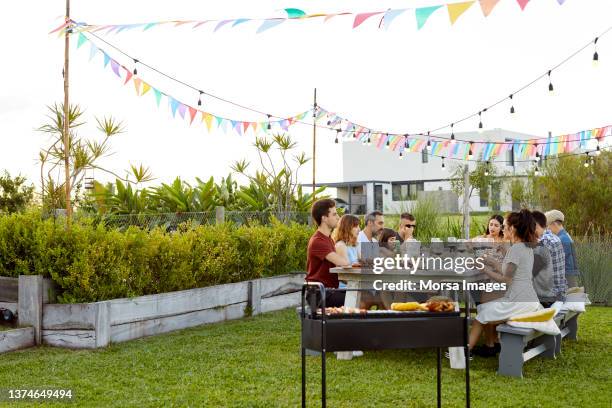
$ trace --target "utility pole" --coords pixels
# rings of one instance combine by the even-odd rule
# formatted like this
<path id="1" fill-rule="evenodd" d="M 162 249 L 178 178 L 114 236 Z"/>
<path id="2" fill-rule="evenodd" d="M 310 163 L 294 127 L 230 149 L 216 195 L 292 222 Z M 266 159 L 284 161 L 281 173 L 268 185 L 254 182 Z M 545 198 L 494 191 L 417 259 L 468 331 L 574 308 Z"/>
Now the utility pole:
<path id="1" fill-rule="evenodd" d="M 316 176 L 316 131 L 317 125 L 316 127 L 317 104 L 317 91 L 315 87 L 314 92 L 313 117 L 313 154 L 312 159 L 313 163 L 312 184 L 312 189 L 313 201 L 315 200 Z"/>
<path id="2" fill-rule="evenodd" d="M 66 220 L 68 229 L 70 227 L 72 214 L 70 176 L 70 149 L 69 110 L 70 110 L 69 101 L 69 40 L 72 29 L 69 23 L 70 19 L 70 0 L 66 0 L 66 12 L 65 16 L 67 25 L 65 32 L 65 45 L 63 77 L 64 83 L 64 110 L 63 133 L 64 155 L 65 177 Z"/>

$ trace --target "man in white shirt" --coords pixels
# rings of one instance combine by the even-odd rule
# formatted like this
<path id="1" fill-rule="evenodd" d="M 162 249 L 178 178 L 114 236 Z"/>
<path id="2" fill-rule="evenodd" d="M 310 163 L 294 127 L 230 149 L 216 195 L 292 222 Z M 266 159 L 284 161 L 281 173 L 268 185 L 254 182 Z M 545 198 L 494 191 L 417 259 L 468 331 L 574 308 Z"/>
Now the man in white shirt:
<path id="1" fill-rule="evenodd" d="M 384 216 L 382 212 L 378 211 L 374 211 L 366 215 L 365 220 L 365 226 L 363 230 L 359 232 L 357 241 L 360 243 L 365 242 L 370 243 L 377 242 L 376 236 L 380 230 L 384 229 Z"/>

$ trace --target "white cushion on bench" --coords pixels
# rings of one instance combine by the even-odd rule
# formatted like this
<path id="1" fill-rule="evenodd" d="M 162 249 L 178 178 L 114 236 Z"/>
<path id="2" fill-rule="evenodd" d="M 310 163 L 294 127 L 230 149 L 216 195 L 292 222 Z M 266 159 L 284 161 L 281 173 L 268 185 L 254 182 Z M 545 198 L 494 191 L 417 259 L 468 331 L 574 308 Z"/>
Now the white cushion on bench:
<path id="1" fill-rule="evenodd" d="M 557 324 L 553 318 L 547 320 L 542 322 L 520 322 L 511 320 L 505 323 L 513 327 L 517 327 L 529 329 L 533 329 L 545 334 L 552 335 L 557 335 L 561 333 L 559 328 Z M 553 317 L 557 314 L 558 310 L 554 308 L 555 312 Z"/>

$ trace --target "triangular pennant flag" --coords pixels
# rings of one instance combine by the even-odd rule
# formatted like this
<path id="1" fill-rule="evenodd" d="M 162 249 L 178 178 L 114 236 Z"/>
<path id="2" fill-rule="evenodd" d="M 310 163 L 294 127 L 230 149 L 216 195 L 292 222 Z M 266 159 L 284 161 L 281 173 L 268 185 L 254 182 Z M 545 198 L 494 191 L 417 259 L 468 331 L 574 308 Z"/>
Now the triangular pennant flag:
<path id="1" fill-rule="evenodd" d="M 159 107 L 161 100 L 162 95 L 161 91 L 155 88 L 153 88 L 153 91 L 156 99 L 156 103 L 158 107 Z"/>
<path id="2" fill-rule="evenodd" d="M 557 0 L 559 4 L 559 5 L 563 5 L 565 1 L 566 0 Z"/>
<path id="3" fill-rule="evenodd" d="M 524 10 L 529 1 L 530 0 L 517 0 L 518 3 L 522 11 L 523 10 Z"/>
<path id="4" fill-rule="evenodd" d="M 91 46 L 90 50 L 89 61 L 91 61 L 96 54 L 98 50 L 97 46 L 92 42 L 90 42 L 90 46 Z"/>
<path id="5" fill-rule="evenodd" d="M 137 95 L 140 95 L 140 90 L 142 81 L 140 78 L 136 77 L 133 80 L 134 85 L 135 89 Z"/>
<path id="6" fill-rule="evenodd" d="M 193 29 L 194 29 L 210 21 L 208 20 L 203 20 L 205 21 L 200 21 L 196 24 L 194 25 Z"/>
<path id="7" fill-rule="evenodd" d="M 235 122 L 234 129 L 238 134 L 242 136 L 243 132 L 242 126 L 242 122 L 236 121 L 232 121 L 232 124 L 234 124 Z"/>
<path id="8" fill-rule="evenodd" d="M 217 117 L 217 119 L 218 123 L 220 119 L 220 122 L 218 128 L 220 128 L 223 132 L 227 132 L 227 128 L 228 120 L 225 120 L 227 119 Z"/>
<path id="9" fill-rule="evenodd" d="M 83 33 L 79 32 L 77 44 L 77 49 L 81 47 L 87 40 L 87 39 Z"/>
<path id="10" fill-rule="evenodd" d="M 126 73 L 126 77 L 124 83 L 124 85 L 127 84 L 132 77 L 133 75 L 132 71 L 123 66 L 122 67 Z"/>
<path id="11" fill-rule="evenodd" d="M 153 22 L 153 23 L 149 23 L 144 26 L 143 31 L 145 31 L 153 27 L 159 23 Z"/>
<path id="12" fill-rule="evenodd" d="M 111 67 L 114 73 L 119 77 L 120 77 L 119 66 L 119 65 L 115 60 L 111 60 Z"/>
<path id="13" fill-rule="evenodd" d="M 224 123 L 224 119 L 221 117 L 216 117 L 215 115 L 216 122 L 217 120 L 217 125 L 218 127 L 221 126 L 222 123 Z"/>
<path id="14" fill-rule="evenodd" d="M 244 133 L 246 133 L 250 125 L 250 122 L 244 122 L 242 123 L 243 127 Z"/>
<path id="15" fill-rule="evenodd" d="M 417 21 L 417 28 L 420 29 L 424 26 L 426 22 L 433 12 L 434 12 L 441 7 L 443 6 L 440 5 L 436 5 L 438 6 L 432 6 L 428 7 L 418 8 L 415 10 L 415 14 Z"/>
<path id="16" fill-rule="evenodd" d="M 287 20 L 285 19 L 266 19 L 258 29 L 256 32 L 258 34 L 263 32 L 280 24 Z"/>
<path id="17" fill-rule="evenodd" d="M 106 67 L 110 61 L 110 56 L 109 58 L 108 54 L 104 53 L 104 67 Z"/>
<path id="18" fill-rule="evenodd" d="M 406 11 L 408 9 L 392 9 L 394 10 L 389 10 L 384 14 L 383 21 L 382 21 L 386 30 L 388 30 L 390 26 L 394 19 Z"/>
<path id="19" fill-rule="evenodd" d="M 307 14 L 305 12 L 299 9 L 293 8 L 286 8 L 285 11 L 290 19 L 299 18 L 303 17 Z"/>
<path id="20" fill-rule="evenodd" d="M 457 3 L 447 4 L 447 7 L 451 24 L 452 26 L 458 18 L 474 4 L 474 1 L 468 1 L 464 2 Z"/>
<path id="21" fill-rule="evenodd" d="M 142 80 L 142 85 L 141 96 L 146 94 L 151 88 L 151 86 L 147 83 L 143 81 Z"/>
<path id="22" fill-rule="evenodd" d="M 210 133 L 213 118 L 212 115 L 206 112 L 202 112 L 202 119 L 206 124 L 207 129 Z"/>
<path id="23" fill-rule="evenodd" d="M 190 121 L 190 125 L 191 125 L 197 113 L 197 110 L 195 108 L 191 107 L 187 108 L 189 109 Z"/>
<path id="24" fill-rule="evenodd" d="M 362 24 L 364 21 L 371 17 L 375 15 L 381 14 L 384 12 L 368 12 L 370 13 L 365 13 L 357 14 L 354 19 L 353 28 L 355 28 Z"/>
<path id="25" fill-rule="evenodd" d="M 184 120 L 187 109 L 187 106 L 181 103 L 179 103 L 178 110 L 181 117 L 182 119 L 183 117 Z"/>
<path id="26" fill-rule="evenodd" d="M 236 19 L 234 23 L 233 22 L 232 27 L 234 27 L 242 23 L 250 21 L 252 19 L 243 18 L 239 18 L 241 19 Z"/>
<path id="27" fill-rule="evenodd" d="M 480 3 L 482 11 L 485 17 L 489 17 L 488 16 L 499 1 L 500 0 L 480 0 Z"/>
<path id="28" fill-rule="evenodd" d="M 215 32 L 225 25 L 236 20 L 230 19 L 232 20 L 223 20 L 218 23 L 214 29 L 213 32 Z"/>
<path id="29" fill-rule="evenodd" d="M 179 104 L 179 102 L 174 99 L 175 98 L 169 97 L 169 101 L 172 113 L 172 116 L 175 117 Z"/>

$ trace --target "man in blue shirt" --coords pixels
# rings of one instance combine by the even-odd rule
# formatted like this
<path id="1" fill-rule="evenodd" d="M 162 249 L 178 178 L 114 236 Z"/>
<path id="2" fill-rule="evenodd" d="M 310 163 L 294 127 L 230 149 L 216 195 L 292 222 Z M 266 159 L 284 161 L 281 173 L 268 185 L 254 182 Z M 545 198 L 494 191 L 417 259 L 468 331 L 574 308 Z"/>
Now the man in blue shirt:
<path id="1" fill-rule="evenodd" d="M 579 273 L 573 241 L 571 237 L 564 228 L 563 224 L 564 222 L 564 214 L 558 210 L 551 210 L 545 213 L 546 216 L 548 227 L 554 234 L 558 236 L 562 243 L 565 257 L 565 274 L 568 286 L 569 288 L 578 286 L 578 277 Z"/>

